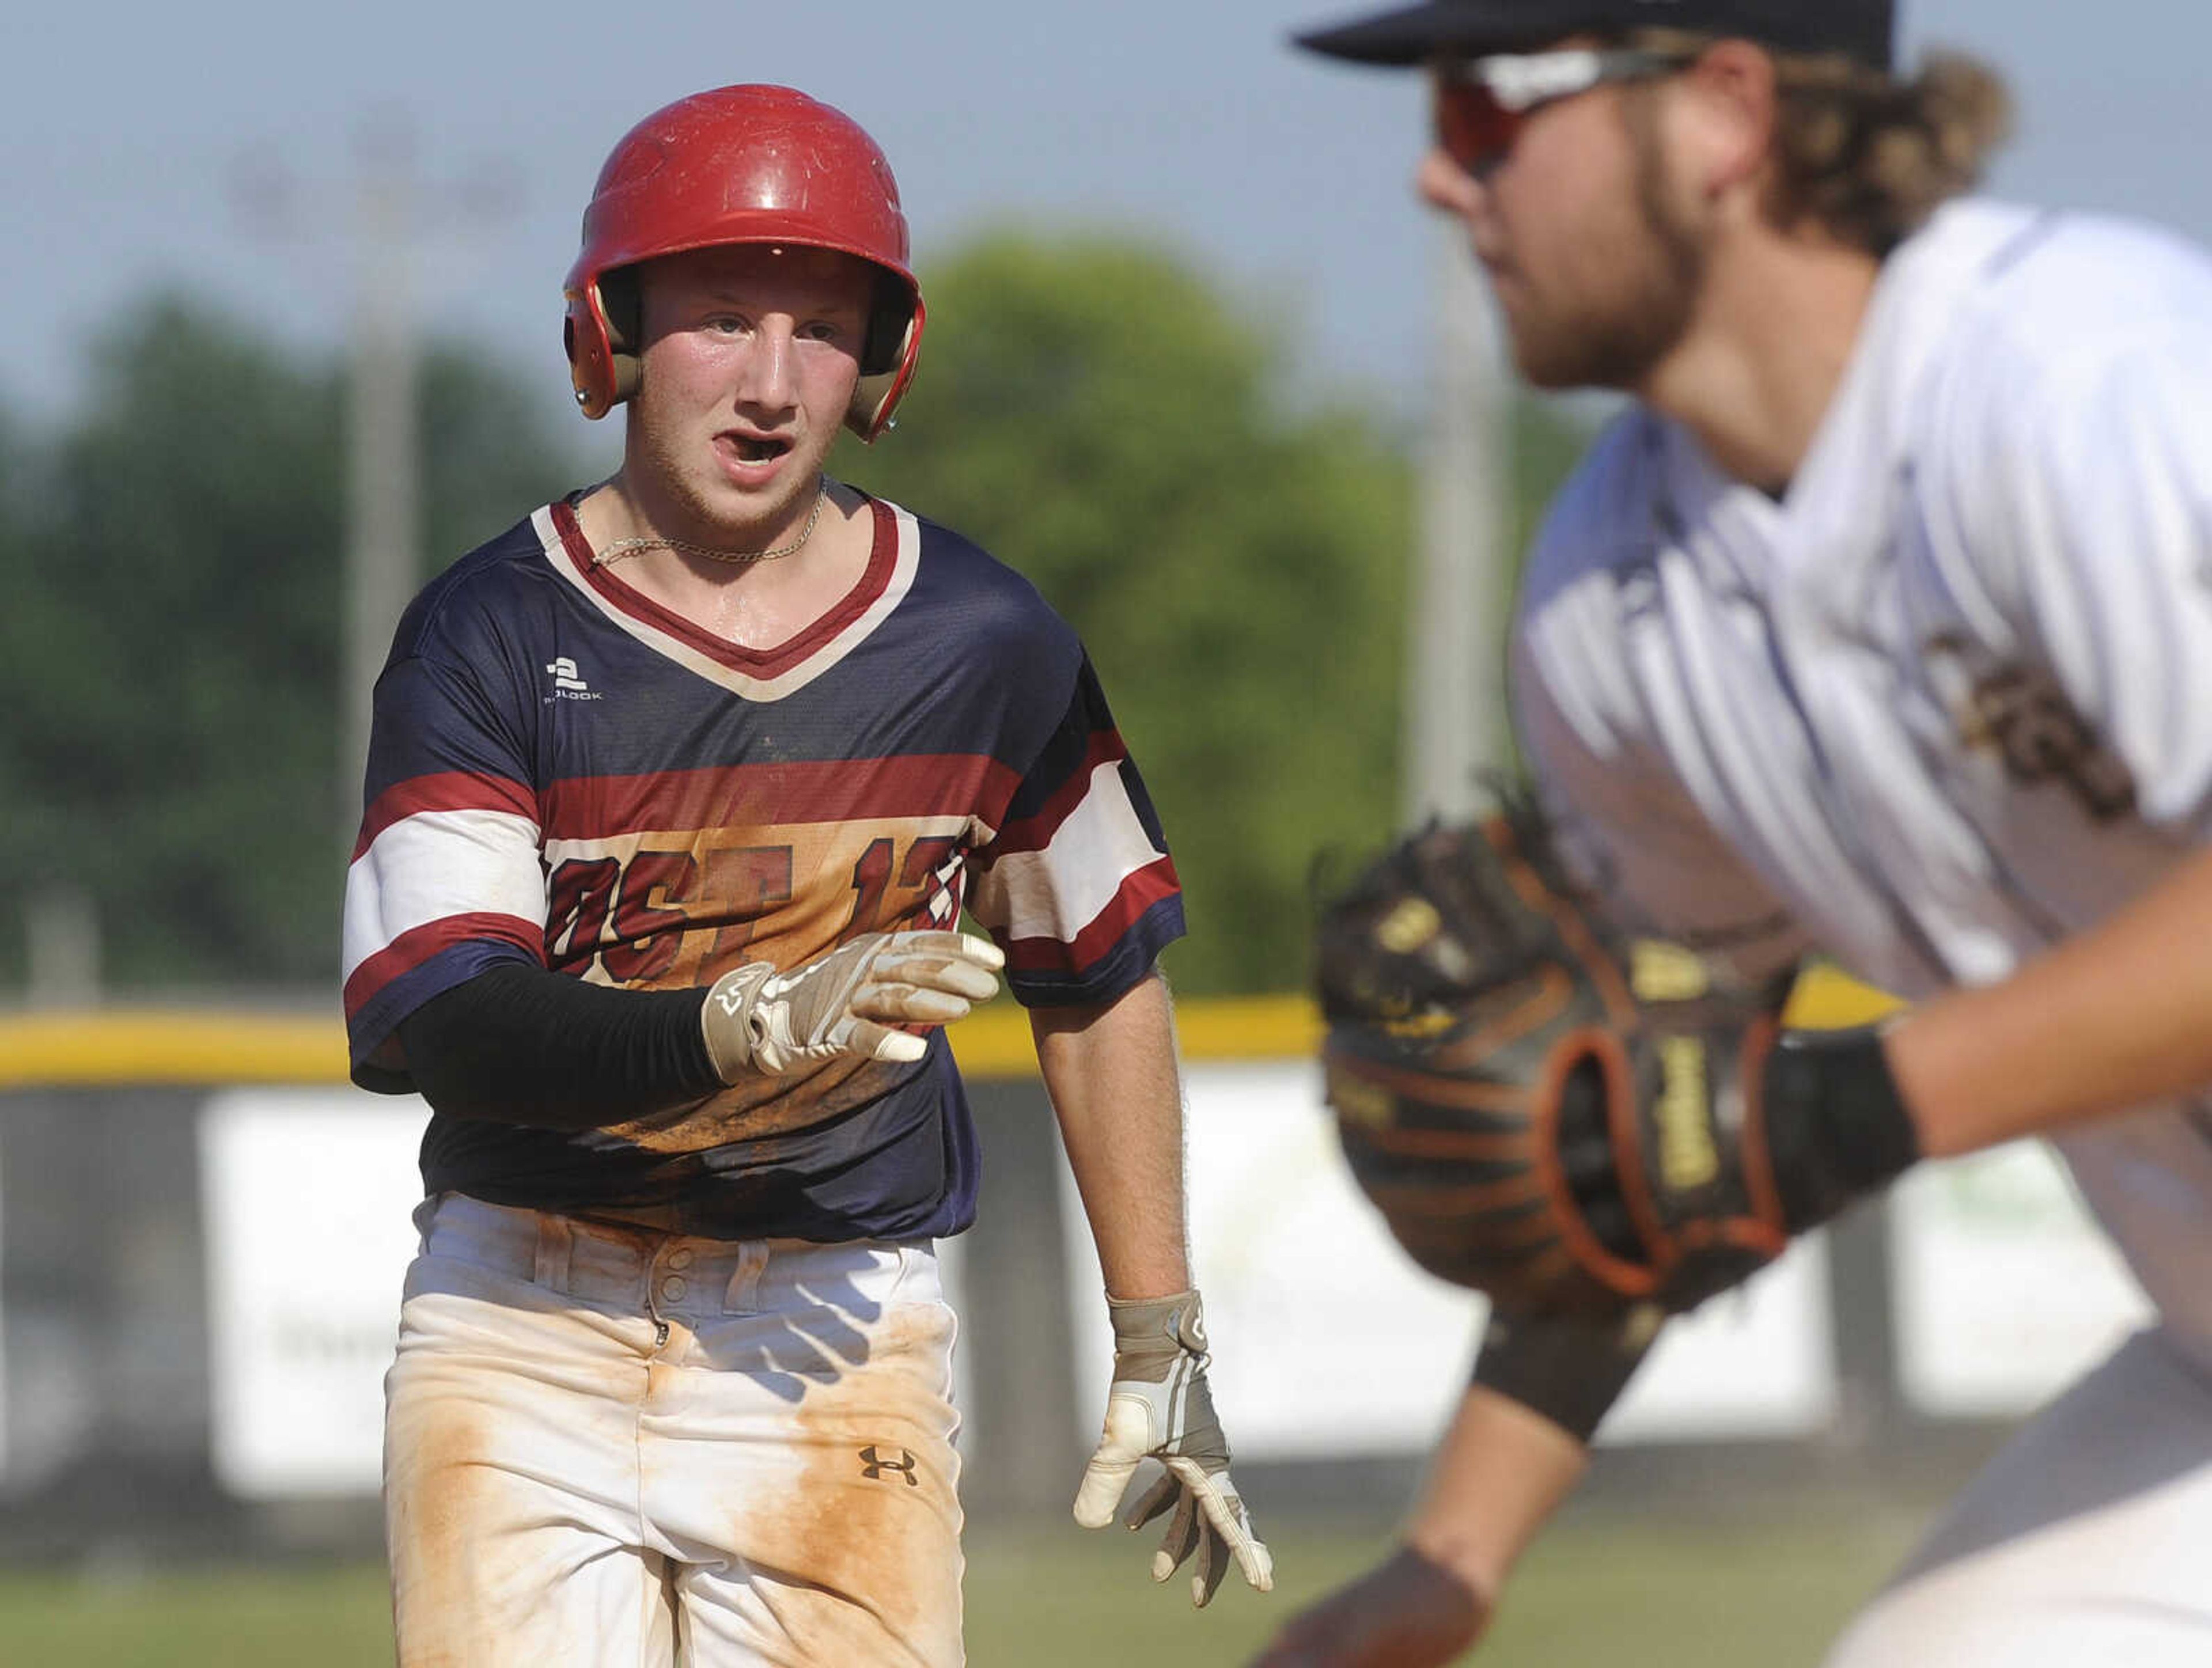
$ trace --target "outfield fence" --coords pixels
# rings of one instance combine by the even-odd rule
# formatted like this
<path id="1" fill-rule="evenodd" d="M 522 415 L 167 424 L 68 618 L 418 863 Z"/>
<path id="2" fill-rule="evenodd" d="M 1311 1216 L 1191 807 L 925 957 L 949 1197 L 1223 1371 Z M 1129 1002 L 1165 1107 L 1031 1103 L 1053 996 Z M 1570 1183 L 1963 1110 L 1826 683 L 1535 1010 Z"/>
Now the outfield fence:
<path id="1" fill-rule="evenodd" d="M 106 1010 L 0 1016 L 0 1556 L 374 1547 L 380 1392 L 412 1232 L 422 1103 L 351 1089 L 337 1024 L 276 1011 Z M 1915 1173 L 1888 1198 L 1802 1242 L 1748 1287 L 1674 1325 L 1601 1434 L 1601 1477 L 1839 1475 L 1976 1450 L 2142 1320 L 2146 1306 L 2040 1148 L 2027 1145 Z M 1192 1240 L 1216 1356 L 1215 1390 L 1254 1500 L 1389 1513 L 1462 1386 L 1480 1314 L 1479 1301 L 1413 1270 L 1347 1180 L 1319 1093 L 1317 1017 L 1300 999 L 1186 1003 Z M 948 1285 L 961 1312 L 967 1504 L 976 1519 L 1062 1512 L 1102 1407 L 1110 1356 L 1097 1276 L 1019 1012 L 998 1004 L 954 1032 L 985 1152 L 979 1225 L 945 1248 Z M 1829 979 L 1800 990 L 1801 1021 L 1853 1023 L 1878 1008 L 1871 992 Z"/>

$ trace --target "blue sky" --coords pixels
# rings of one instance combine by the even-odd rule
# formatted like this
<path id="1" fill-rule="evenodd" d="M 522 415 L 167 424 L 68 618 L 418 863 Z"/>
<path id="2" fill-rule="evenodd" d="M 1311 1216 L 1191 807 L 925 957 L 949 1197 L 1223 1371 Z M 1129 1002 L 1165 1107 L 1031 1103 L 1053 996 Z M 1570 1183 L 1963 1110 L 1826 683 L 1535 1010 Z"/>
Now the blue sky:
<path id="1" fill-rule="evenodd" d="M 1328 64 L 1287 48 L 1292 27 L 1364 9 L 1355 0 L 1125 0 L 1081 7 L 1059 0 L 937 0 L 911 7 L 840 0 L 623 7 L 544 0 L 526 8 L 404 0 L 337 10 L 253 0 L 165 8 L 35 6 L 9 22 L 12 85 L 0 109 L 13 343 L 0 363 L 0 403 L 38 418 L 76 397 L 88 334 L 155 282 L 184 282 L 289 340 L 329 344 L 341 337 L 356 282 L 351 195 L 360 136 L 376 121 L 412 130 L 421 179 L 445 209 L 416 283 L 441 328 L 473 333 L 562 403 L 558 287 L 598 162 L 638 115 L 698 87 L 739 80 L 787 80 L 849 110 L 883 142 L 902 182 L 923 269 L 979 225 L 1127 226 L 1181 247 L 1281 321 L 1286 355 L 1325 382 L 1346 379 L 1385 409 L 1419 409 L 1436 230 L 1413 206 L 1407 184 L 1423 116 L 1414 77 Z M 2012 74 L 2026 118 L 1996 182 L 2010 195 L 2142 213 L 2212 239 L 2212 182 L 2203 162 L 2211 9 L 2176 0 L 2113 0 L 2091 15 L 2039 0 L 1905 0 L 1905 39 L 1972 46 Z M 290 231 L 256 230 L 235 204 L 234 183 L 256 160 L 293 182 Z"/>

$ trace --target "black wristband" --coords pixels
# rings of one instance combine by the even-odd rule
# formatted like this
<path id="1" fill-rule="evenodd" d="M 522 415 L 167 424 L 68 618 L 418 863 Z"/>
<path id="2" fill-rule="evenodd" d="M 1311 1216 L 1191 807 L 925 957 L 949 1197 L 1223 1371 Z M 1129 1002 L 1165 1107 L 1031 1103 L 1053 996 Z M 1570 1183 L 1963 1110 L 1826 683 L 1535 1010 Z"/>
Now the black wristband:
<path id="1" fill-rule="evenodd" d="M 1771 1163 L 1786 1228 L 1792 1235 L 1827 1220 L 1855 1198 L 1885 1186 L 1922 1155 L 1917 1130 L 1887 1064 L 1879 1027 L 1843 1030 L 1784 1032 L 1770 1052 L 1763 1073 L 1764 1117 Z"/>
<path id="2" fill-rule="evenodd" d="M 1492 1310 L 1476 1360 L 1472 1381 L 1531 1409 L 1586 1444 L 1618 1398 L 1657 1337 L 1662 1313 L 1655 1306 L 1640 1305 L 1607 1319 L 1558 1313 L 1505 1316 Z"/>

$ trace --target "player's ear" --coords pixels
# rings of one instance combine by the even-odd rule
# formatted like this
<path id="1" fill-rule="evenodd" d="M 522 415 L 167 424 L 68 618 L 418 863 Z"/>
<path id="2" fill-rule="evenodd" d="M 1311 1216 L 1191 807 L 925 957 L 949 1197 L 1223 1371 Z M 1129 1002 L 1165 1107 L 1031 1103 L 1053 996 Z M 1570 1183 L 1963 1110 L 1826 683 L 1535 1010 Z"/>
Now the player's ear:
<path id="1" fill-rule="evenodd" d="M 1674 81 L 1674 137 L 1682 149 L 1690 182 L 1701 197 L 1716 200 L 1734 190 L 1761 184 L 1770 161 L 1778 117 L 1778 81 L 1774 60 L 1762 47 L 1744 39 L 1723 39 L 1710 45 Z"/>

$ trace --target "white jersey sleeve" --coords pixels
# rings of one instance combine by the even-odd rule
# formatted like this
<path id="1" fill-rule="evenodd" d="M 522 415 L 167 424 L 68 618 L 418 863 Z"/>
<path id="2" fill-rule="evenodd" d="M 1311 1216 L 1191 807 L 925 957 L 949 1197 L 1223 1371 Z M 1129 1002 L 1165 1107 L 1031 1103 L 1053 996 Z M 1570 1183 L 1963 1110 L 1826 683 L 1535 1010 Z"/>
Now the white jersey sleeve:
<path id="1" fill-rule="evenodd" d="M 1638 676 L 1638 650 L 1621 625 L 1635 615 L 1634 592 L 1662 583 L 1654 563 L 1654 421 L 1639 409 L 1618 419 L 1597 442 L 1557 500 L 1530 556 L 1509 665 L 1516 728 L 1568 863 L 1597 891 L 1614 924 L 1627 931 L 1671 938 L 1701 950 L 1751 980 L 1764 980 L 1796 964 L 1810 945 L 1775 895 L 1721 837 L 1685 788 L 1649 729 L 1650 688 Z"/>
<path id="2" fill-rule="evenodd" d="M 2047 292 L 1983 308 L 1954 353 L 1927 420 L 1941 427 L 1941 441 L 1922 448 L 1931 474 L 1918 484 L 1929 558 L 1968 608 L 1984 611 L 1984 640 L 2013 642 L 2022 660 L 2047 668 L 2075 713 L 2124 773 L 2124 787 L 2143 821 L 2192 842 L 2212 832 L 2212 313 L 2204 310 L 2212 286 L 2197 256 L 2136 232 L 2079 236 L 2043 257 L 2034 289 L 2095 288 L 2097 312 L 2127 322 L 2026 343 L 2019 334 L 2053 313 Z M 2032 736 L 2019 766 L 2034 770 Z"/>

